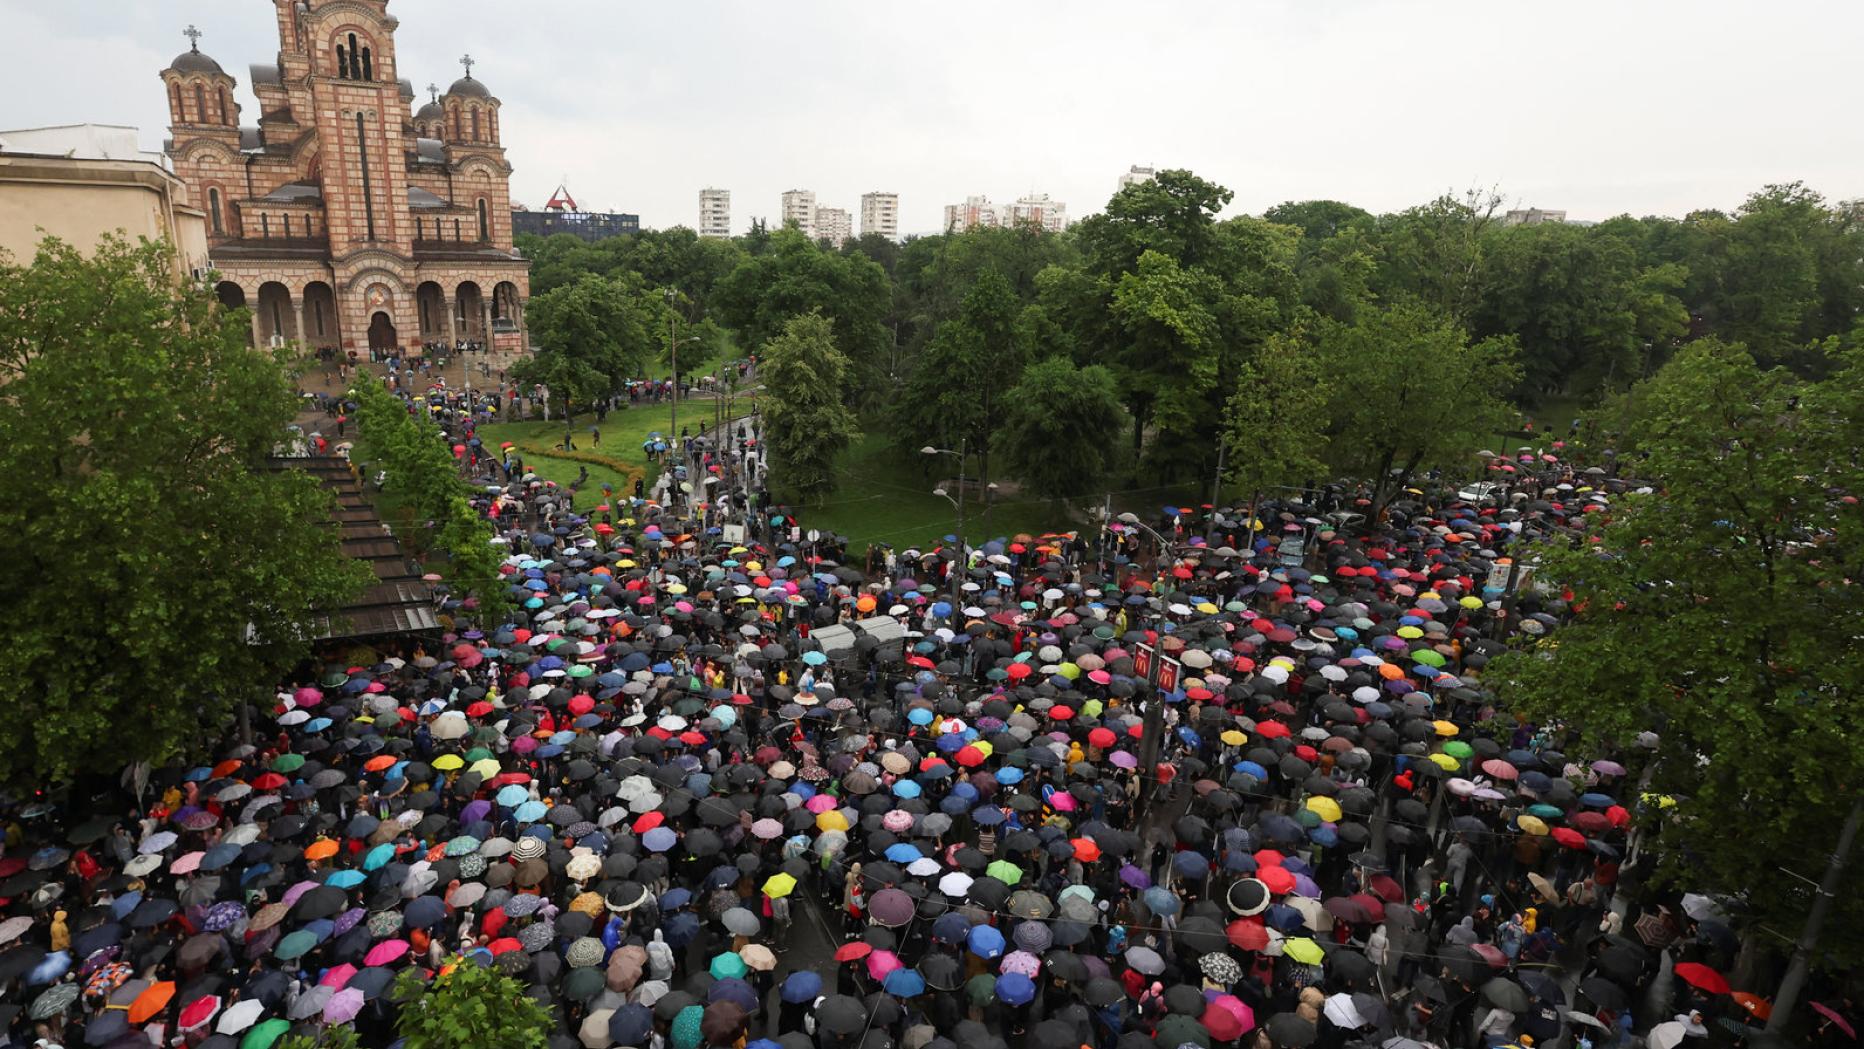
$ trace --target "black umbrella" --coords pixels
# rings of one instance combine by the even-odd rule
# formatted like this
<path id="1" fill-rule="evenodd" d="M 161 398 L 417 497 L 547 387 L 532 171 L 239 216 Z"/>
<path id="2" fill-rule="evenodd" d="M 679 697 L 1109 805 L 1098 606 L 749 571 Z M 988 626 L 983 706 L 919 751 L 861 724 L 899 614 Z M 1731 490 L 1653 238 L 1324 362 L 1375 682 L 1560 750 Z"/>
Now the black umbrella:
<path id="1" fill-rule="evenodd" d="M 1482 986 L 1482 996 L 1493 1005 L 1504 1010 L 1518 1014 L 1525 1013 L 1529 1007 L 1529 997 L 1524 988 L 1514 981 L 1501 977 L 1494 977 Z"/>
<path id="2" fill-rule="evenodd" d="M 849 1035 L 863 1029 L 867 1022 L 867 1009 L 860 999 L 840 994 L 826 997 L 817 1007 L 815 1013 L 817 1024 L 830 1033 L 841 1035 Z"/>
<path id="3" fill-rule="evenodd" d="M 1315 1025 L 1291 1012 L 1277 1013 L 1270 1018 L 1266 1026 L 1267 1035 L 1275 1045 L 1284 1049 L 1297 1049 L 1310 1045 L 1317 1039 L 1318 1033 Z"/>
<path id="4" fill-rule="evenodd" d="M 1609 980 L 1595 976 L 1582 981 L 1578 986 L 1578 992 L 1600 1008 L 1614 1012 L 1621 1012 L 1630 1004 L 1627 992 Z"/>

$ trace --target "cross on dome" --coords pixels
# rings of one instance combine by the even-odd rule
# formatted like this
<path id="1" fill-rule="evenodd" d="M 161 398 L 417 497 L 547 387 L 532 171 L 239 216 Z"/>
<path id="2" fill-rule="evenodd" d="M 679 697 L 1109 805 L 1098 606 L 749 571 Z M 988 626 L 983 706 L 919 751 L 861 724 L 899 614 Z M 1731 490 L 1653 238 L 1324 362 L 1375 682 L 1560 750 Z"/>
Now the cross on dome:
<path id="1" fill-rule="evenodd" d="M 195 53 L 199 53 L 198 43 L 198 39 L 204 34 L 191 24 L 183 31 L 183 35 L 189 38 L 191 42 L 191 51 Z"/>
<path id="2" fill-rule="evenodd" d="M 437 102 L 439 87 L 434 83 L 430 82 L 426 89 L 430 91 L 430 101 Z"/>
<path id="3" fill-rule="evenodd" d="M 461 65 L 464 67 L 466 79 L 471 79 L 471 69 L 475 62 L 468 53 L 459 60 Z"/>

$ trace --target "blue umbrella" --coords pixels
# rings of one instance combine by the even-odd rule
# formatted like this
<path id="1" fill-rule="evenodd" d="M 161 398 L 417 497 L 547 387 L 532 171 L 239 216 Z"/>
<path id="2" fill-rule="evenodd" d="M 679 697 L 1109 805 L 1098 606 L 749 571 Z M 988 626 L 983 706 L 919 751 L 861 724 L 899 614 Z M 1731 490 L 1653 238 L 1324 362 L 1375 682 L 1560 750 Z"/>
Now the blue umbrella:
<path id="1" fill-rule="evenodd" d="M 980 807 L 972 812 L 972 820 L 981 826 L 990 827 L 1002 824 L 1006 820 L 1000 808 L 993 807 Z"/>
<path id="2" fill-rule="evenodd" d="M 349 889 L 361 884 L 365 879 L 363 872 L 353 869 L 346 869 L 332 872 L 324 884 L 342 889 Z"/>
<path id="3" fill-rule="evenodd" d="M 887 993 L 900 997 L 914 997 L 926 991 L 926 985 L 922 976 L 914 970 L 901 968 L 888 973 L 883 982 L 884 989 Z"/>
<path id="4" fill-rule="evenodd" d="M 996 980 L 995 992 L 998 999 L 1012 1006 L 1020 1006 L 1032 1000 L 1035 994 L 1035 986 L 1030 978 L 1020 973 L 1012 972 L 1000 975 Z"/>
<path id="5" fill-rule="evenodd" d="M 902 842 L 889 846 L 885 852 L 885 858 L 893 863 L 908 864 L 923 857 L 922 852 L 914 845 Z"/>
<path id="6" fill-rule="evenodd" d="M 495 798 L 498 804 L 502 806 L 515 808 L 530 800 L 528 791 L 522 786 L 517 784 L 509 784 L 499 790 Z"/>
<path id="7" fill-rule="evenodd" d="M 922 789 L 918 783 L 912 780 L 904 779 L 895 782 L 892 789 L 893 794 L 898 798 L 908 799 L 920 797 L 922 793 Z"/>
<path id="8" fill-rule="evenodd" d="M 663 826 L 653 828 L 646 832 L 641 839 L 641 844 L 651 852 L 665 852 L 672 848 L 677 842 L 677 834 L 671 829 Z"/>
<path id="9" fill-rule="evenodd" d="M 1142 896 L 1142 901 L 1150 911 L 1158 915 L 1176 915 L 1182 906 L 1175 894 L 1161 886 L 1155 886 L 1145 890 Z"/>
<path id="10" fill-rule="evenodd" d="M 954 944 L 966 941 L 971 927 L 965 916 L 955 911 L 947 911 L 935 920 L 932 927 L 932 936 L 941 941 Z"/>
<path id="11" fill-rule="evenodd" d="M 1209 872 L 1210 863 L 1201 853 L 1187 852 L 1177 852 L 1173 858 L 1173 869 L 1183 878 L 1194 881 L 1204 878 Z"/>
<path id="12" fill-rule="evenodd" d="M 812 1002 L 822 991 L 823 983 L 820 975 L 812 970 L 803 969 L 793 972 L 786 978 L 780 989 L 780 995 L 783 1001 L 791 1003 L 801 1003 Z"/>
<path id="13" fill-rule="evenodd" d="M 1000 956 L 1003 952 L 1005 943 L 1002 933 L 993 926 L 979 925 L 971 928 L 967 935 L 967 946 L 972 953 L 986 960 L 990 960 Z"/>

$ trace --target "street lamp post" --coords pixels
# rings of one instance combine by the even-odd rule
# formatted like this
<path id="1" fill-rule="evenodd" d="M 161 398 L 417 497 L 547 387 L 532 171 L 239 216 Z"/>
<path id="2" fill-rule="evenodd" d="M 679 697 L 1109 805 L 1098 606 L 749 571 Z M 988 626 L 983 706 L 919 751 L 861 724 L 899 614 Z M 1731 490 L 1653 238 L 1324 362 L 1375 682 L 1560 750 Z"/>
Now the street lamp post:
<path id="1" fill-rule="evenodd" d="M 668 304 L 669 328 L 669 350 L 672 373 L 671 380 L 671 403 L 669 429 L 669 439 L 678 439 L 677 418 L 679 391 L 677 349 L 679 342 L 677 335 L 677 312 L 674 307 L 677 293 L 673 288 L 667 288 L 664 293 Z"/>
<path id="2" fill-rule="evenodd" d="M 927 445 L 920 450 L 925 455 L 954 455 L 958 461 L 958 496 L 954 500 L 942 486 L 933 493 L 952 501 L 957 513 L 957 560 L 951 572 L 951 595 L 954 605 L 960 604 L 960 592 L 963 570 L 967 568 L 967 561 L 964 528 L 965 471 L 967 439 L 961 438 L 959 450 L 942 449 Z"/>

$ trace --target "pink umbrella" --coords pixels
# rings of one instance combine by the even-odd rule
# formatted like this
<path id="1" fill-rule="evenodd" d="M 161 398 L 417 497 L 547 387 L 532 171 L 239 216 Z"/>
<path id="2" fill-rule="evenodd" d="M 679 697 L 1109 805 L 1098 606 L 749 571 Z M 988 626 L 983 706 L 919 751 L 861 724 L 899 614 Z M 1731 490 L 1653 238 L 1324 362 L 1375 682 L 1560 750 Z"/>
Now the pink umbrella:
<path id="1" fill-rule="evenodd" d="M 322 702 L 323 696 L 319 688 L 301 687 L 293 692 L 293 699 L 297 706 L 302 707 L 314 706 Z"/>
<path id="2" fill-rule="evenodd" d="M 770 818 L 756 820 L 752 827 L 752 834 L 759 839 L 772 840 L 782 836 L 783 827 L 780 821 Z"/>
<path id="3" fill-rule="evenodd" d="M 1005 955 L 1000 964 L 999 973 L 1018 973 L 1034 980 L 1040 969 L 1040 959 L 1030 952 L 1018 950 Z"/>
<path id="4" fill-rule="evenodd" d="M 1076 810 L 1077 805 L 1073 795 L 1058 790 L 1048 798 L 1048 804 L 1058 812 L 1070 812 Z"/>
<path id="5" fill-rule="evenodd" d="M 808 811 L 815 814 L 819 814 L 838 808 L 837 801 L 833 796 L 825 794 L 817 794 L 806 801 L 805 806 Z"/>
<path id="6" fill-rule="evenodd" d="M 406 940 L 392 939 L 376 945 L 368 952 L 364 960 L 366 966 L 378 966 L 390 964 L 409 953 L 410 945 Z"/>
<path id="7" fill-rule="evenodd" d="M 322 1014 L 325 1023 L 342 1024 L 350 1023 L 360 1012 L 365 1002 L 361 989 L 347 988 L 335 993 L 326 1004 Z"/>
<path id="8" fill-rule="evenodd" d="M 888 812 L 882 818 L 882 825 L 884 829 L 896 833 L 902 833 L 911 829 L 913 825 L 913 814 L 897 809 Z"/>
<path id="9" fill-rule="evenodd" d="M 894 952 L 885 950 L 876 950 L 867 956 L 867 966 L 870 977 L 876 981 L 883 981 L 888 973 L 903 968 L 903 964 Z"/>
<path id="10" fill-rule="evenodd" d="M 1514 766 L 1499 758 L 1492 758 L 1483 762 L 1481 766 L 1483 772 L 1497 779 L 1509 781 L 1515 780 L 1519 772 Z"/>
<path id="11" fill-rule="evenodd" d="M 319 982 L 319 986 L 327 986 L 340 989 L 345 986 L 357 971 L 356 967 L 348 963 L 344 963 L 328 970 Z"/>
<path id="12" fill-rule="evenodd" d="M 174 874 L 188 874 L 196 871 L 205 855 L 203 851 L 195 851 L 177 858 L 169 865 L 170 872 Z"/>

